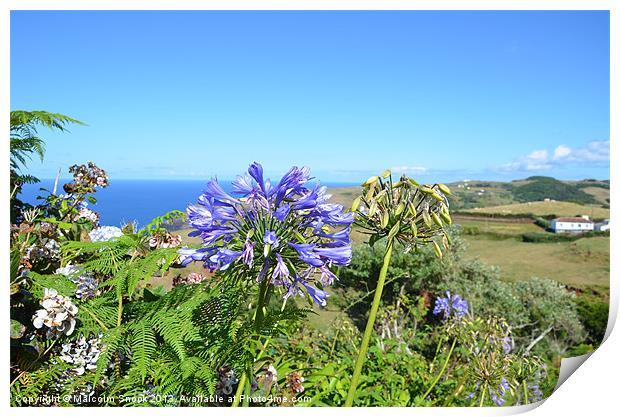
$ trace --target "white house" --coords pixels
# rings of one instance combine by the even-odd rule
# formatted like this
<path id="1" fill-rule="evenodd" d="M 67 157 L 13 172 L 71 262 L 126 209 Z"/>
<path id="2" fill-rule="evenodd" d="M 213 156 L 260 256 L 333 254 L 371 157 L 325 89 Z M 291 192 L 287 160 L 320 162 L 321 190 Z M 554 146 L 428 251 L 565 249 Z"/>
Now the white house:
<path id="1" fill-rule="evenodd" d="M 594 226 L 594 230 L 603 232 L 604 231 L 609 231 L 610 229 L 610 219 L 605 219 L 603 222 L 597 223 Z"/>
<path id="2" fill-rule="evenodd" d="M 594 231 L 594 223 L 586 217 L 560 217 L 552 220 L 550 225 L 552 230 L 557 233 L 572 232 L 577 232 L 578 233 L 583 232 Z"/>

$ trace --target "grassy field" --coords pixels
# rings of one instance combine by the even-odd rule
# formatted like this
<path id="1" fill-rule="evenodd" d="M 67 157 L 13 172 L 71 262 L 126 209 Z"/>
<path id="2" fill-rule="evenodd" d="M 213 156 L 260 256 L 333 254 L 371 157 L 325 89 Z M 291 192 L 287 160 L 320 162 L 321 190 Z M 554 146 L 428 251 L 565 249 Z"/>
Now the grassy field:
<path id="1" fill-rule="evenodd" d="M 471 219 L 454 216 L 453 219 L 453 223 L 459 225 L 465 229 L 468 228 L 472 229 L 474 228 L 480 233 L 494 233 L 519 236 L 523 234 L 532 232 L 541 233 L 546 232 L 541 227 L 537 226 L 533 223 L 498 221 L 479 219 Z"/>
<path id="2" fill-rule="evenodd" d="M 610 195 L 610 190 L 608 189 L 603 188 L 599 187 L 588 187 L 581 189 L 585 192 L 589 194 L 594 196 L 601 204 L 607 204 L 609 203 Z"/>
<path id="3" fill-rule="evenodd" d="M 515 239 L 496 240 L 488 239 L 483 236 L 466 236 L 465 240 L 467 244 L 465 255 L 471 258 L 477 258 L 488 264 L 500 267 L 502 278 L 508 280 L 526 280 L 532 277 L 541 277 L 553 279 L 566 284 L 579 287 L 590 286 L 609 287 L 610 273 L 609 265 L 610 259 L 609 237 L 584 238 L 573 242 L 547 243 L 525 243 Z"/>
<path id="4" fill-rule="evenodd" d="M 601 219 L 610 217 L 610 210 L 604 208 L 593 206 L 586 206 L 570 202 L 556 201 L 541 201 L 535 202 L 513 204 L 464 210 L 463 212 L 497 214 L 532 214 L 542 216 L 548 215 L 565 216 L 588 215 L 592 218 Z"/>

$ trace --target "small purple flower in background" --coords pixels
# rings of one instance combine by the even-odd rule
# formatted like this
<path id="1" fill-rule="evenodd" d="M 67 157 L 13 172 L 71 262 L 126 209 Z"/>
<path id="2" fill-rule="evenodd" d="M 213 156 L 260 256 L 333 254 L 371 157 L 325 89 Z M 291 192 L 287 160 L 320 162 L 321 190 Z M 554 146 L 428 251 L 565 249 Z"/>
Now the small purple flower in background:
<path id="1" fill-rule="evenodd" d="M 544 395 L 537 384 L 531 384 L 533 385 L 528 385 L 529 395 L 529 402 L 531 403 L 540 401 L 543 399 Z"/>
<path id="2" fill-rule="evenodd" d="M 490 390 L 491 397 L 497 406 L 503 406 L 506 400 L 504 398 L 505 394 L 510 387 L 508 381 L 504 378 L 503 377 L 499 385 L 497 392 L 495 390 L 491 389 Z"/>
<path id="3" fill-rule="evenodd" d="M 502 340 L 502 347 L 504 354 L 508 354 L 512 351 L 513 343 L 512 338 L 508 336 L 505 336 Z"/>
<path id="4" fill-rule="evenodd" d="M 333 284 L 335 277 L 330 267 L 349 265 L 352 256 L 351 243 L 349 235 L 353 217 L 352 213 L 343 213 L 343 205 L 330 203 L 325 187 L 318 185 L 308 189 L 307 184 L 311 179 L 309 168 L 292 167 L 276 184 L 265 178 L 263 167 L 255 161 L 244 175 L 238 176 L 232 184 L 232 196 L 223 189 L 216 179 L 210 181 L 198 199 L 198 204 L 189 206 L 187 210 L 189 224 L 194 230 L 189 235 L 201 237 L 204 247 L 199 249 L 179 249 L 182 265 L 199 260 L 212 271 L 230 271 L 241 276 L 261 282 L 266 279 L 279 288 L 284 298 L 296 295 L 308 294 L 315 303 L 324 307 L 328 294 L 321 288 Z M 320 283 L 319 289 L 314 286 L 316 282 Z"/>
<path id="5" fill-rule="evenodd" d="M 446 298 L 437 298 L 433 312 L 436 315 L 443 314 L 445 320 L 450 317 L 455 317 L 459 318 L 463 317 L 467 314 L 469 310 L 469 306 L 467 301 L 463 299 L 457 294 L 451 295 L 450 291 L 446 291 Z"/>

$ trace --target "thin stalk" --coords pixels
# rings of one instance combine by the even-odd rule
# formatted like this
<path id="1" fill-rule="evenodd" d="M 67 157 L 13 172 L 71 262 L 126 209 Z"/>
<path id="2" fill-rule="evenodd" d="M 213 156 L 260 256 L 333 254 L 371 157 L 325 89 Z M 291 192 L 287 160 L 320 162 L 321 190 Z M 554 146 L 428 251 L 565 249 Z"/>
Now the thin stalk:
<path id="1" fill-rule="evenodd" d="M 270 295 L 270 280 L 266 277 L 261 284 L 259 290 L 259 296 L 254 317 L 254 327 L 258 337 L 260 337 L 258 334 L 264 315 L 263 310 L 266 300 L 268 300 Z M 250 386 L 248 377 L 248 373 L 252 374 L 249 368 L 242 375 L 239 381 L 232 407 L 238 407 L 246 385 Z M 258 356 L 259 359 L 267 346 L 269 340 L 267 340 Z M 246 394 L 244 401 L 245 406 L 248 398 Z"/>
<path id="2" fill-rule="evenodd" d="M 527 382 L 525 381 L 523 381 L 523 386 L 524 404 L 529 404 L 528 393 L 528 389 Z"/>
<path id="3" fill-rule="evenodd" d="M 349 407 L 352 406 L 363 365 L 366 358 L 369 342 L 374 329 L 374 325 L 380 302 L 386 277 L 392 254 L 393 246 L 393 237 L 388 239 L 382 267 L 380 273 L 375 294 L 371 308 L 363 337 L 362 342 L 356 361 L 353 375 L 345 403 L 345 406 Z"/>
<path id="4" fill-rule="evenodd" d="M 436 385 L 444 373 L 454 349 L 456 344 L 456 339 L 455 339 L 452 344 L 444 364 L 436 378 L 434 380 L 432 384 L 428 389 L 423 396 L 423 398 L 425 398 L 429 395 L 432 390 Z"/>
<path id="5" fill-rule="evenodd" d="M 481 393 L 480 401 L 479 403 L 479 407 L 481 407 L 483 406 L 486 392 L 487 384 L 485 383 L 482 388 Z"/>
<path id="6" fill-rule="evenodd" d="M 244 372 L 241 377 L 237 388 L 232 406 L 233 407 L 238 407 L 247 379 L 246 373 Z"/>

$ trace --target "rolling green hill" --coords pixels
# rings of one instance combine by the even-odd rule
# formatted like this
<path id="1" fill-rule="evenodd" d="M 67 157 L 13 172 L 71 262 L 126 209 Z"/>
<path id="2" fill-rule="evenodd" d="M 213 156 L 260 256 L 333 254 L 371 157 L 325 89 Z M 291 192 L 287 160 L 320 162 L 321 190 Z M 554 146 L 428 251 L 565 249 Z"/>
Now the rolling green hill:
<path id="1" fill-rule="evenodd" d="M 589 179 L 578 181 L 561 181 L 551 177 L 539 176 L 533 176 L 525 179 L 508 182 L 476 181 L 462 181 L 448 184 L 453 191 L 453 196 L 451 200 L 451 209 L 458 210 L 509 205 L 519 203 L 538 202 L 548 200 L 567 202 L 583 205 L 601 205 L 608 209 L 609 201 L 609 180 L 603 181 Z"/>

